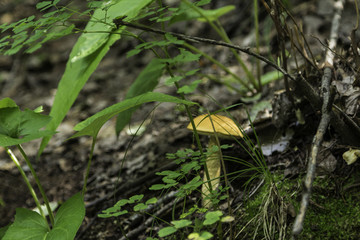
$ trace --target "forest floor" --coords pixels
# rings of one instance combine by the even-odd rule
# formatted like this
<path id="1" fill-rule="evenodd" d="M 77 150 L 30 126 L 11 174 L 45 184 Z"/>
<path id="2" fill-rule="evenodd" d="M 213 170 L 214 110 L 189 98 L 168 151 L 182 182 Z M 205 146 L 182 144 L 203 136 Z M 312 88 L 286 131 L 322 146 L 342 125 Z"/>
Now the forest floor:
<path id="1" fill-rule="evenodd" d="M 110 120 L 102 129 L 98 138 L 89 177 L 87 192 L 85 196 L 86 216 L 77 238 L 82 239 L 121 239 L 122 231 L 140 230 L 133 233 L 132 239 L 142 239 L 151 235 L 150 226 L 145 226 L 146 217 L 134 219 L 129 217 L 104 219 L 96 217 L 101 211 L 114 205 L 119 199 L 142 193 L 148 198 L 159 194 L 148 189 L 151 185 L 162 182 L 156 172 L 178 168 L 176 164 L 166 158 L 166 154 L 193 147 L 193 133 L 186 129 L 189 122 L 185 112 L 174 105 L 150 103 L 142 106 L 133 115 L 130 126 L 123 130 L 117 139 L 115 132 L 115 119 Z M 145 53 L 126 59 L 126 52 L 136 46 L 134 40 L 125 37 L 114 45 L 89 80 L 39 160 L 35 158 L 41 140 L 34 141 L 23 146 L 26 152 L 30 156 L 50 202 L 63 202 L 81 190 L 92 139 L 86 137 L 67 140 L 74 133 L 73 128 L 76 124 L 106 107 L 123 100 L 128 88 L 152 57 L 152 53 Z M 287 235 L 291 229 L 301 197 L 302 180 L 306 172 L 309 150 L 321 116 L 304 101 L 301 105 L 306 124 L 300 124 L 292 115 L 280 130 L 274 127 L 271 117 L 277 91 L 284 88 L 281 80 L 272 82 L 265 86 L 262 95 L 256 101 L 245 95 L 241 96 L 222 85 L 204 78 L 196 93 L 188 99 L 200 103 L 201 107 L 212 112 L 226 106 L 239 104 L 228 112 L 245 128 L 249 127 L 246 109 L 254 116 L 259 127 L 259 136 L 266 162 L 276 179 L 284 184 L 283 194 L 294 192 L 294 196 L 285 209 Z M 306 222 L 303 239 L 360 239 L 360 214 L 359 193 L 360 187 L 359 162 L 348 166 L 341 156 L 349 147 L 331 126 L 321 147 L 315 185 Z M 11 97 L 22 109 L 43 106 L 46 114 L 50 112 L 58 83 L 64 71 L 69 54 L 79 35 L 72 35 L 50 43 L 31 55 L 0 56 L 0 98 Z M 14 219 L 16 207 L 34 208 L 35 204 L 19 172 L 4 150 L 0 147 L 0 228 Z M 291 5 L 291 11 L 302 22 L 312 50 L 321 59 L 325 50 L 318 40 L 325 42 L 330 31 L 332 11 L 328 8 L 330 0 L 315 1 L 294 1 Z M 229 1 L 213 1 L 216 8 L 228 3 L 236 5 L 238 14 L 224 16 L 221 20 L 232 41 L 241 46 L 247 46 L 255 41 L 251 15 L 252 1 Z M 32 14 L 35 1 L 27 0 L 25 4 L 14 4 L 11 0 L 1 4 L 0 22 L 13 21 Z M 348 2 L 345 7 L 339 35 L 339 51 L 347 51 L 349 46 L 348 38 L 355 23 L 356 15 L 353 4 Z M 199 47 L 230 67 L 235 72 L 242 74 L 239 65 L 229 57 L 230 51 L 226 48 L 203 45 Z M 202 23 L 177 25 L 174 31 L 207 38 L 216 38 L 215 33 Z M 263 53 L 271 52 L 270 43 L 275 35 L 275 30 L 265 10 L 261 11 L 260 28 L 264 36 Z M 243 185 L 248 179 L 240 177 L 233 180 L 230 194 L 234 207 L 245 199 L 246 192 Z M 251 159 L 243 149 L 230 141 L 224 141 L 233 147 L 224 151 L 223 155 Z M 225 73 L 202 58 L 198 66 L 205 73 L 225 77 Z M 177 89 L 164 85 L 164 78 L 155 91 L 175 95 Z M 227 167 L 230 174 L 243 169 L 243 165 L 230 162 Z M 160 216 L 167 220 L 171 219 L 171 208 Z M 188 198 L 190 203 L 200 198 L 200 192 Z M 140 125 L 144 125 L 144 131 L 138 135 L 133 134 Z M 240 54 L 250 67 L 252 63 L 248 55 Z M 269 66 L 262 64 L 264 72 L 273 71 Z M 254 181 L 250 189 L 256 188 L 260 181 Z M 237 239 L 247 239 L 248 235 L 240 234 Z M 340 67 L 336 77 L 344 77 Z M 199 109 L 192 109 L 194 115 L 199 114 Z M 208 138 L 201 137 L 205 146 Z M 253 197 L 260 196 L 260 189 Z M 251 140 L 255 140 L 250 130 Z M 281 196 L 286 200 L 289 196 Z M 354 117 L 358 114 L 357 108 Z"/>

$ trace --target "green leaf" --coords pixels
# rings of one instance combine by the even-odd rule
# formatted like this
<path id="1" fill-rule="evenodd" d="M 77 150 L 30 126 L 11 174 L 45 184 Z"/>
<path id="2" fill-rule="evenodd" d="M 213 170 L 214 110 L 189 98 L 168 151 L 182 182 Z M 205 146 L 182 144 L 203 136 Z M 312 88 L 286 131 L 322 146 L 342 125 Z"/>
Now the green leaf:
<path id="1" fill-rule="evenodd" d="M 129 198 L 129 203 L 133 203 L 138 202 L 143 199 L 144 195 L 142 194 L 138 195 L 135 195 Z"/>
<path id="2" fill-rule="evenodd" d="M 161 59 L 163 62 L 172 64 L 174 63 L 187 62 L 198 61 L 201 55 L 202 54 L 194 54 L 191 52 L 185 49 L 181 48 L 179 48 L 180 50 L 180 54 L 179 54 L 175 57 L 171 59 Z"/>
<path id="3" fill-rule="evenodd" d="M 189 182 L 185 185 L 182 187 L 186 190 L 195 190 L 197 188 L 203 183 L 200 177 L 201 176 L 197 176 L 195 177 Z"/>
<path id="4" fill-rule="evenodd" d="M 196 233 L 192 233 L 188 235 L 188 239 L 200 240 L 204 240 L 211 239 L 213 236 L 214 235 L 209 232 L 205 231 L 201 233 L 201 236 L 200 234 L 195 232 Z"/>
<path id="5" fill-rule="evenodd" d="M 262 75 L 261 78 L 261 84 L 264 85 L 268 84 L 269 83 L 280 79 L 283 78 L 283 74 L 281 72 L 277 71 L 272 71 Z"/>
<path id="6" fill-rule="evenodd" d="M 179 93 L 190 94 L 188 93 L 193 93 L 197 87 L 201 82 L 201 80 L 196 80 L 192 82 L 188 85 L 183 86 L 179 88 L 177 92 Z"/>
<path id="7" fill-rule="evenodd" d="M 1 228 L 0 229 L 0 239 L 3 239 L 3 237 L 10 226 L 12 224 L 8 224 L 8 225 Z"/>
<path id="8" fill-rule="evenodd" d="M 56 214 L 53 228 L 50 232 L 46 238 L 46 240 L 62 239 L 67 240 L 74 240 L 76 233 L 80 227 L 85 215 L 85 207 L 83 199 L 81 193 L 77 193 L 69 199 L 61 206 Z"/>
<path id="9" fill-rule="evenodd" d="M 180 21 L 187 21 L 191 20 L 196 19 L 200 21 L 206 21 L 206 19 L 202 17 L 199 13 L 192 8 L 188 6 L 185 4 L 180 4 L 180 14 L 178 14 L 171 18 L 170 22 L 169 20 L 169 25 L 173 24 Z M 235 9 L 235 6 L 231 5 L 227 5 L 229 6 L 225 6 L 218 9 L 210 10 L 205 10 L 201 8 L 197 9 L 204 15 L 211 21 L 215 21 L 216 20 L 220 17 Z"/>
<path id="10" fill-rule="evenodd" d="M 190 171 L 195 170 L 199 170 L 201 168 L 198 162 L 196 161 L 192 161 L 188 163 L 184 163 L 186 164 L 182 165 L 181 170 L 184 174 L 188 174 Z"/>
<path id="11" fill-rule="evenodd" d="M 140 11 L 144 7 L 149 4 L 152 0 L 114 0 L 104 2 L 104 4 L 108 4 L 109 8 L 105 9 L 100 8 L 96 10 L 84 30 L 91 33 L 84 33 L 80 36 L 71 53 L 63 76 L 60 81 L 50 114 L 53 118 L 46 128 L 47 130 L 54 131 L 62 121 L 77 97 L 80 91 L 90 76 L 95 70 L 102 59 L 109 50 L 110 46 L 119 39 L 124 27 L 112 31 L 114 27 L 112 20 L 120 16 L 127 16 L 126 20 L 129 21 L 135 17 Z M 42 140 L 38 155 L 40 155 L 51 138 L 47 137 Z M 105 31 L 107 29 L 114 33 L 93 33 L 98 30 Z"/>
<path id="12" fill-rule="evenodd" d="M 43 1 L 41 2 L 40 2 L 36 4 L 36 8 L 42 11 L 47 9 L 48 8 L 52 7 L 52 1 Z"/>
<path id="13" fill-rule="evenodd" d="M 167 178 L 175 179 L 179 177 L 180 175 L 181 177 L 181 174 L 177 172 L 169 170 L 165 170 L 165 171 L 155 173 L 157 174 L 155 175 L 165 176 L 169 177 Z"/>
<path id="14" fill-rule="evenodd" d="M 188 101 L 182 100 L 178 98 L 169 95 L 153 92 L 149 92 L 130 99 L 127 99 L 119 103 L 113 105 L 97 113 L 89 118 L 78 124 L 73 129 L 80 132 L 74 134 L 71 138 L 83 136 L 89 136 L 96 137 L 101 127 L 110 119 L 116 115 L 126 110 L 140 105 L 147 102 L 152 102 L 156 101 L 161 102 L 171 102 L 181 104 L 185 104 L 192 105 L 196 103 Z"/>
<path id="15" fill-rule="evenodd" d="M 145 210 L 147 207 L 148 206 L 143 203 L 138 203 L 140 204 L 135 205 L 133 208 L 134 211 L 138 211 Z"/>
<path id="16" fill-rule="evenodd" d="M 159 79 L 162 75 L 165 64 L 155 57 L 139 75 L 131 86 L 126 95 L 125 100 L 139 95 L 147 92 L 151 92 L 158 84 Z M 124 111 L 117 117 L 116 128 L 116 134 L 118 135 L 121 131 L 129 122 L 131 118 L 132 114 L 138 107 L 135 107 Z"/>
<path id="17" fill-rule="evenodd" d="M 149 189 L 150 190 L 160 190 L 165 188 L 165 185 L 163 184 L 156 184 L 152 185 Z"/>
<path id="18" fill-rule="evenodd" d="M 7 240 L 30 239 L 44 239 L 48 232 L 48 227 L 47 223 L 43 217 L 39 214 L 35 212 L 28 209 L 21 208 L 17 208 L 16 211 L 15 220 L 13 224 L 12 223 L 1 240 Z"/>
<path id="19" fill-rule="evenodd" d="M 128 211 L 126 210 L 122 210 L 124 211 L 120 211 L 113 213 L 110 214 L 106 213 L 102 214 L 98 214 L 98 217 L 103 218 L 107 218 L 120 216 L 128 213 Z"/>
<path id="20" fill-rule="evenodd" d="M 118 201 L 115 205 L 117 207 L 121 207 L 129 203 L 129 200 L 127 199 L 122 199 Z"/>
<path id="21" fill-rule="evenodd" d="M 152 198 L 147 200 L 146 203 L 147 205 L 151 204 L 155 204 L 157 202 L 157 198 L 155 197 Z"/>
<path id="22" fill-rule="evenodd" d="M 160 229 L 158 233 L 159 237 L 164 237 L 172 234 L 176 232 L 177 230 L 176 228 L 171 226 L 172 227 L 167 227 L 161 229 L 161 231 Z"/>
<path id="23" fill-rule="evenodd" d="M 171 221 L 171 222 L 175 227 L 177 229 L 183 228 L 188 226 L 192 224 L 192 221 L 184 219 L 183 220 Z"/>
<path id="24" fill-rule="evenodd" d="M 224 214 L 220 211 L 213 211 L 211 212 L 207 212 L 205 216 L 205 219 L 203 223 L 205 225 L 210 225 L 215 223 L 219 221 L 221 216 Z"/>
<path id="25" fill-rule="evenodd" d="M 44 126 L 50 121 L 50 117 L 28 109 L 25 109 L 25 111 L 21 111 L 14 101 L 8 98 L 0 100 L 0 146 L 6 147 L 8 146 L 15 145 L 30 141 L 34 139 L 51 135 L 55 132 L 47 131 L 39 131 Z"/>

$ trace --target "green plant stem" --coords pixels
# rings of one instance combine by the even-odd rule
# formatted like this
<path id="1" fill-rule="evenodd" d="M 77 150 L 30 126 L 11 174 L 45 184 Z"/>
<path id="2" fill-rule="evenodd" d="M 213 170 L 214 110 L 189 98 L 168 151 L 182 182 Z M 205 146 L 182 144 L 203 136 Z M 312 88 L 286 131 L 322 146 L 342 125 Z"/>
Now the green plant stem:
<path id="1" fill-rule="evenodd" d="M 82 195 L 84 196 L 87 189 L 86 190 L 88 178 L 90 170 L 90 168 L 93 156 L 94 148 L 95 150 L 96 137 L 93 137 L 92 142 L 91 150 L 90 151 L 89 158 L 86 171 L 84 178 L 84 182 L 82 191 Z"/>
<path id="2" fill-rule="evenodd" d="M 19 162 L 16 157 L 11 150 L 7 147 L 5 147 L 6 151 L 15 164 L 23 178 L 29 190 L 42 217 L 46 220 L 46 217 L 41 207 L 41 205 L 37 196 L 33 188 L 30 183 L 28 178 L 22 168 Z M 50 230 L 50 226 L 47 224 L 48 225 L 48 229 Z"/>
<path id="3" fill-rule="evenodd" d="M 225 31 L 222 27 L 220 23 L 217 20 L 218 25 L 219 26 L 217 26 L 196 6 L 191 3 L 187 0 L 182 0 L 184 3 L 194 10 L 205 19 L 208 23 L 219 35 L 226 43 L 232 43 L 230 39 L 228 37 Z M 245 72 L 247 76 L 253 85 L 256 90 L 257 88 L 258 90 L 256 81 L 255 79 L 251 72 L 250 72 L 244 63 L 241 59 L 239 55 L 234 49 L 230 49 L 241 66 Z"/>
<path id="4" fill-rule="evenodd" d="M 210 79 L 210 80 L 220 84 L 225 85 L 225 86 L 239 94 L 242 94 L 243 92 L 237 88 L 233 86 L 229 83 L 228 82 L 219 80 L 217 77 L 207 74 L 198 73 L 198 74 L 200 77 L 204 77 Z"/>
<path id="5" fill-rule="evenodd" d="M 25 152 L 20 144 L 18 144 L 17 147 L 22 155 L 28 166 L 32 174 L 37 185 L 42 196 L 49 215 L 50 223 L 51 221 L 52 226 L 54 226 L 54 218 L 53 213 L 50 206 L 49 201 L 42 186 L 38 177 L 30 161 Z"/>
<path id="6" fill-rule="evenodd" d="M 196 127 L 194 122 L 193 117 L 188 106 L 185 103 L 184 106 L 188 117 L 193 128 L 194 136 L 195 136 L 195 140 L 201 155 L 201 157 L 204 157 L 204 153 L 203 150 L 198 133 L 197 132 Z M 169 74 L 173 79 L 174 75 L 171 70 L 169 66 L 170 65 L 166 65 L 166 69 Z M 205 175 L 206 175 L 208 179 L 210 179 L 208 170 L 205 164 Z M 165 46 L 164 48 L 162 48 L 167 57 L 171 57 L 170 56 Z M 180 97 L 182 100 L 186 100 L 185 96 L 183 93 L 179 93 Z M 180 85 L 176 82 L 174 84 L 177 89 L 180 89 Z M 209 183 L 209 187 L 212 192 L 212 188 L 213 190 L 211 183 Z M 159 57 L 159 56 L 154 49 L 153 51 L 155 54 L 155 55 Z M 163 36 L 164 38 L 165 40 L 165 36 Z M 164 25 L 161 26 L 164 27 Z"/>
<path id="7" fill-rule="evenodd" d="M 254 8 L 254 15 L 255 31 L 256 47 L 256 51 L 258 55 L 260 52 L 259 48 L 260 44 L 259 39 L 260 39 L 259 34 L 259 29 L 258 10 L 258 0 L 254 0 L 253 2 Z M 256 67 L 258 83 L 258 88 L 260 92 L 262 91 L 261 76 L 260 60 L 258 59 L 256 59 Z"/>
<path id="8" fill-rule="evenodd" d="M 209 60 L 217 65 L 224 71 L 229 74 L 237 80 L 250 91 L 253 92 L 253 90 L 249 85 L 249 84 L 245 82 L 235 74 L 231 72 L 228 68 L 215 59 L 210 56 L 204 52 L 203 52 L 197 48 L 187 43 L 183 43 L 184 46 L 193 51 L 200 54 Z"/>

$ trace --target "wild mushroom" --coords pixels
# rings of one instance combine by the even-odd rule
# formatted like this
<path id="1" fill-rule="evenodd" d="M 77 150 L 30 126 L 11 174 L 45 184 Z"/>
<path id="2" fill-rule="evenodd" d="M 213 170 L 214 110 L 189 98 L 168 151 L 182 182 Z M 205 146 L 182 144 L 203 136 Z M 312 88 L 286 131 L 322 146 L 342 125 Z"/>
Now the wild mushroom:
<path id="1" fill-rule="evenodd" d="M 205 114 L 199 116 L 194 119 L 196 130 L 199 135 L 207 135 L 210 137 L 208 147 L 210 150 L 214 146 L 218 146 L 217 138 L 229 138 L 233 137 L 238 138 L 244 137 L 238 127 L 233 120 L 225 116 L 219 115 L 211 115 Z M 209 178 L 214 180 L 209 181 L 205 173 L 202 181 L 207 182 L 207 184 L 202 184 L 202 192 L 203 198 L 202 205 L 208 207 L 211 205 L 210 200 L 204 198 L 210 193 L 210 190 L 215 190 L 218 186 L 220 181 L 221 163 L 221 152 L 220 147 L 217 151 L 211 154 L 207 158 L 206 163 L 206 167 L 209 174 Z M 194 131 L 191 122 L 187 127 L 189 130 Z"/>

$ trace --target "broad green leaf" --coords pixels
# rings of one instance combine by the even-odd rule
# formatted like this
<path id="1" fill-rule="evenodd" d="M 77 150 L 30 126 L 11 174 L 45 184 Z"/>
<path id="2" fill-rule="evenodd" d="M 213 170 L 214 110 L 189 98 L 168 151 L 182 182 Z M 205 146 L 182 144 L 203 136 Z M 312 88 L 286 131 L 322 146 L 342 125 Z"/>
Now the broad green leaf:
<path id="1" fill-rule="evenodd" d="M 15 145 L 30 141 L 39 138 L 51 135 L 55 132 L 49 131 L 39 131 L 44 126 L 50 121 L 50 117 L 28 109 L 21 111 L 14 101 L 9 98 L 4 99 L 0 100 L 0 146 L 6 147 L 8 146 Z"/>
<path id="2" fill-rule="evenodd" d="M 83 33 L 79 40 L 81 42 L 81 46 L 78 50 L 77 54 L 70 59 L 74 62 L 89 55 L 97 51 L 101 46 L 107 42 L 112 30 L 115 26 L 112 21 L 116 18 L 122 16 L 126 16 L 126 21 L 130 20 L 137 16 L 142 8 L 149 4 L 153 0 L 113 0 L 111 1 L 104 1 L 102 7 L 98 8 L 94 13 L 85 30 L 85 31 L 89 33 Z M 100 31 L 109 33 L 98 33 Z"/>
<path id="3" fill-rule="evenodd" d="M 8 224 L 8 225 L 1 228 L 0 229 L 0 239 L 3 239 L 3 237 L 10 226 L 12 224 Z"/>
<path id="4" fill-rule="evenodd" d="M 140 105 L 144 103 L 157 101 L 158 102 L 171 102 L 181 104 L 193 105 L 195 103 L 188 101 L 182 100 L 178 98 L 168 95 L 160 93 L 153 92 L 149 92 L 133 98 L 127 99 L 119 103 L 113 105 L 99 112 L 87 119 L 81 122 L 74 127 L 74 130 L 79 131 L 71 137 L 72 138 L 83 136 L 91 136 L 95 139 L 101 127 L 110 119 L 116 115 L 126 110 Z"/>
<path id="5" fill-rule="evenodd" d="M 47 240 L 74 240 L 76 233 L 81 225 L 85 215 L 85 207 L 83 199 L 81 193 L 77 193 L 69 199 L 61 206 L 56 214 L 53 228 L 50 232 L 46 239 Z"/>
<path id="6" fill-rule="evenodd" d="M 17 208 L 16 211 L 15 220 L 13 224 L 12 223 L 1 240 L 9 240 L 32 239 L 45 239 L 45 238 L 49 231 L 47 223 L 43 217 L 39 214 L 35 212 L 28 209 L 21 208 Z"/>
<path id="7" fill-rule="evenodd" d="M 87 25 L 84 33 L 80 36 L 71 53 L 63 76 L 59 83 L 54 102 L 50 114 L 53 118 L 47 126 L 46 130 L 54 131 L 62 121 L 77 97 L 80 91 L 90 76 L 95 70 L 102 59 L 109 50 L 110 46 L 119 39 L 124 27 L 119 28 L 111 33 L 93 33 L 98 30 L 102 31 L 113 30 L 114 26 L 111 21 L 120 16 L 127 16 L 126 20 L 129 21 L 135 17 L 140 11 L 144 7 L 149 4 L 153 0 L 113 0 L 104 2 L 107 8 L 101 8 L 97 9 Z M 51 138 L 46 136 L 42 141 L 38 154 L 40 155 Z"/>
<path id="8" fill-rule="evenodd" d="M 134 97 L 147 92 L 151 92 L 158 84 L 159 79 L 162 75 L 165 64 L 155 57 L 139 75 L 131 86 L 127 93 L 126 98 L 127 99 Z M 131 118 L 132 114 L 137 108 L 137 107 L 126 110 L 117 116 L 116 129 L 117 136 L 121 131 L 129 122 Z"/>
<path id="9" fill-rule="evenodd" d="M 196 19 L 200 21 L 206 21 L 199 13 L 190 7 L 185 4 L 180 4 L 180 14 L 173 16 L 169 22 L 170 25 L 180 21 L 186 21 Z M 223 15 L 235 9 L 235 6 L 231 5 L 227 5 L 229 6 L 225 6 L 218 9 L 210 10 L 205 10 L 201 8 L 197 9 L 204 15 L 211 21 L 215 21 L 216 20 Z"/>
<path id="10" fill-rule="evenodd" d="M 40 131 L 38 132 L 25 137 L 19 138 L 13 138 L 6 135 L 0 134 L 0 146 L 5 147 L 12 146 L 29 142 L 35 139 L 46 137 L 54 134 L 56 132 L 45 130 L 44 131 Z"/>

